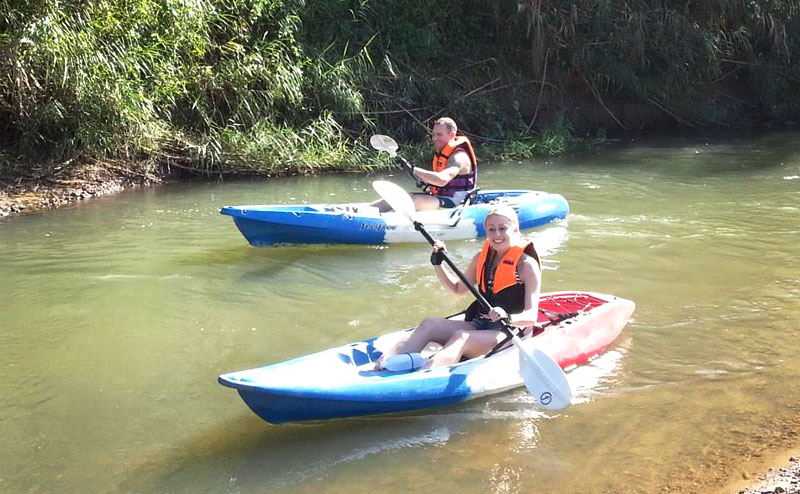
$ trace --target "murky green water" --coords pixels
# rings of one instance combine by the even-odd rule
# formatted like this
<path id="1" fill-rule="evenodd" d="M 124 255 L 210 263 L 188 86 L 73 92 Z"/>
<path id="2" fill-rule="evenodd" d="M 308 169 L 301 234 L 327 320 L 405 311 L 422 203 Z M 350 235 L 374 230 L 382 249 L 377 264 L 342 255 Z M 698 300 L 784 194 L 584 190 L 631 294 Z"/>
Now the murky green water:
<path id="1" fill-rule="evenodd" d="M 749 138 L 641 143 L 585 156 L 484 166 L 482 187 L 519 187 L 561 192 L 573 208 L 567 222 L 530 234 L 546 253 L 544 286 L 547 291 L 575 289 L 609 292 L 637 301 L 635 318 L 609 353 L 570 374 L 582 401 L 561 414 L 542 414 L 522 390 L 429 413 L 280 426 L 266 424 L 252 414 L 234 392 L 215 383 L 217 374 L 278 361 L 415 323 L 426 315 L 450 313 L 469 302 L 441 294 L 428 263 L 426 246 L 251 248 L 217 208 L 226 204 L 357 201 L 372 199 L 371 177 L 343 176 L 164 187 L 127 193 L 58 210 L 0 221 L 0 491 L 4 493 L 330 493 L 421 492 L 499 493 L 560 492 L 713 492 L 724 481 L 739 475 L 744 461 L 784 443 L 775 426 L 800 416 L 800 267 L 800 133 Z M 478 242 L 450 242 L 449 250 L 462 263 L 479 248 Z"/>

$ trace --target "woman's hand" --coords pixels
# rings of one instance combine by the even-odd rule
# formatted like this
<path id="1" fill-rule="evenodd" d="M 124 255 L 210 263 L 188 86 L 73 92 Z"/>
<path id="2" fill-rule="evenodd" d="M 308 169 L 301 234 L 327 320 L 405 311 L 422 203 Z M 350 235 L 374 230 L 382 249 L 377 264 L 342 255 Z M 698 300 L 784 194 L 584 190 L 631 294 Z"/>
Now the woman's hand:
<path id="1" fill-rule="evenodd" d="M 437 240 L 433 245 L 432 252 L 430 260 L 432 264 L 436 266 L 440 265 L 443 259 L 443 255 L 446 251 L 446 247 L 445 247 L 444 243 Z"/>
<path id="2" fill-rule="evenodd" d="M 484 317 L 489 320 L 493 322 L 498 322 L 496 321 L 503 320 L 510 321 L 510 318 L 506 311 L 500 306 L 496 306 L 491 308 L 491 309 Z"/>

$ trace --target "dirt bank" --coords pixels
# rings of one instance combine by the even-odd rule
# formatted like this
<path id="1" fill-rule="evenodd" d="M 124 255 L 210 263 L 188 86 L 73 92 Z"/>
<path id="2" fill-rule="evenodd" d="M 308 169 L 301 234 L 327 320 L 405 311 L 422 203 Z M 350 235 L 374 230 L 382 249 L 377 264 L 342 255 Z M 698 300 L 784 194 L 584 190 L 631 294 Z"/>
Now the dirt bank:
<path id="1" fill-rule="evenodd" d="M 800 449 L 796 449 L 789 453 L 782 453 L 768 460 L 773 466 L 767 468 L 765 473 L 754 479 L 744 479 L 732 484 L 723 491 L 724 494 L 800 494 Z"/>
<path id="2" fill-rule="evenodd" d="M 48 209 L 83 200 L 115 193 L 128 188 L 161 183 L 164 177 L 141 168 L 133 170 L 119 163 L 90 161 L 81 163 L 70 162 L 54 169 L 40 170 L 27 168 L 23 173 L 13 169 L 7 170 L 0 179 L 0 217 Z"/>

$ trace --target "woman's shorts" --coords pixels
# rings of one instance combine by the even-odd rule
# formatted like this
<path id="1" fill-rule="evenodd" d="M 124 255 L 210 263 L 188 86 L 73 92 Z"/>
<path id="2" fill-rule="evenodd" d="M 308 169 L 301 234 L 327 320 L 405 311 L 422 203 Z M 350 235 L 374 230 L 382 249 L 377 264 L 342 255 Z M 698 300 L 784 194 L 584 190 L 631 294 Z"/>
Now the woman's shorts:
<path id="1" fill-rule="evenodd" d="M 503 328 L 503 321 L 490 321 L 486 319 L 478 317 L 474 319 L 470 322 L 476 330 L 492 330 L 501 331 Z"/>

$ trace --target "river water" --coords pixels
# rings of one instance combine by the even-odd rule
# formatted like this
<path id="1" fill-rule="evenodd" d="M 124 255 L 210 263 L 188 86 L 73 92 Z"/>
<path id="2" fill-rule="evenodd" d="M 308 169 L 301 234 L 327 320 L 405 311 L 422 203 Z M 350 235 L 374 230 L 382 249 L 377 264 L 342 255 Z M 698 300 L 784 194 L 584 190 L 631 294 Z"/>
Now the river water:
<path id="1" fill-rule="evenodd" d="M 219 207 L 233 204 L 366 201 L 375 198 L 369 183 L 386 175 L 353 175 L 163 186 L 0 221 L 0 436 L 0 493 L 358 493 L 393 492 L 528 493 L 546 489 L 555 492 L 711 492 L 751 471 L 753 461 L 794 441 L 781 427 L 800 429 L 800 337 L 800 133 L 777 133 L 750 137 L 638 142 L 574 157 L 483 165 L 480 186 L 540 189 L 562 193 L 572 206 L 567 221 L 527 233 L 544 253 L 544 291 L 577 289 L 612 293 L 637 302 L 635 317 L 609 352 L 568 376 L 578 391 L 577 403 L 560 413 L 541 412 L 523 389 L 440 410 L 412 414 L 276 426 L 260 421 L 232 391 L 215 383 L 217 374 L 271 363 L 414 324 L 427 315 L 445 315 L 469 303 L 442 294 L 429 265 L 427 245 L 250 248 Z M 455 260 L 463 265 L 481 245 L 473 240 L 448 243 Z M 410 188 L 405 176 L 389 177 Z"/>

